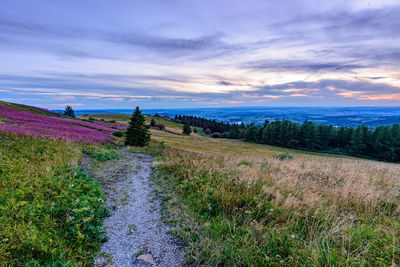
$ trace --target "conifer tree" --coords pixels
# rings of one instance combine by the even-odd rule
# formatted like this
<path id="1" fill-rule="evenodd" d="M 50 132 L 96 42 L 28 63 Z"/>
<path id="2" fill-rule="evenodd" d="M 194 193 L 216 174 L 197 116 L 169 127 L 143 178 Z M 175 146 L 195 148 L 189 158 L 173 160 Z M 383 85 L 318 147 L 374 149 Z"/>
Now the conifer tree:
<path id="1" fill-rule="evenodd" d="M 183 133 L 187 135 L 190 135 L 192 131 L 189 125 L 188 124 L 184 124 L 183 129 Z"/>
<path id="2" fill-rule="evenodd" d="M 75 115 L 73 110 L 71 106 L 67 105 L 65 108 L 64 115 L 69 116 L 75 118 Z"/>
<path id="3" fill-rule="evenodd" d="M 139 109 L 139 107 L 137 106 L 131 117 L 127 130 L 125 143 L 126 145 L 137 146 L 145 146 L 149 144 L 150 138 L 149 126 L 145 124 L 145 118 L 144 116 Z"/>
<path id="4" fill-rule="evenodd" d="M 153 118 L 152 117 L 150 124 L 150 126 L 155 127 L 156 125 L 155 119 Z"/>

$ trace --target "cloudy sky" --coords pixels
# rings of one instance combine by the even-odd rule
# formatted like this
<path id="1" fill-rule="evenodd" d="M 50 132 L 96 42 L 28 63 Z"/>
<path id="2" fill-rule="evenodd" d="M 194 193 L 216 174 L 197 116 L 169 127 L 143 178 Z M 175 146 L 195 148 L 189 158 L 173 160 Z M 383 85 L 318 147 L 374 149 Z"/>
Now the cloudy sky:
<path id="1" fill-rule="evenodd" d="M 78 109 L 117 108 L 131 108 L 137 105 L 148 108 L 247 106 L 400 106 L 400 0 L 284 0 L 280 1 L 250 0 L 205 0 L 197 1 L 175 0 L 56 0 L 37 0 L 33 1 L 5 0 L 0 5 L 0 100 L 41 106 L 52 109 L 63 108 L 67 103 Z"/>

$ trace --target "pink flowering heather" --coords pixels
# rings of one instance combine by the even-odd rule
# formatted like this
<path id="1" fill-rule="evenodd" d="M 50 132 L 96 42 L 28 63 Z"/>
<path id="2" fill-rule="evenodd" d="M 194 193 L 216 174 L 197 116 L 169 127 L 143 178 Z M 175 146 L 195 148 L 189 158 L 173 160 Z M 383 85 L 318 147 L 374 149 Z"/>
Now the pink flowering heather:
<path id="1" fill-rule="evenodd" d="M 113 138 L 111 134 L 115 129 L 104 123 L 96 122 L 92 123 L 74 119 L 68 119 L 38 115 L 27 112 L 18 111 L 10 107 L 0 106 L 0 117 L 4 118 L 0 122 L 0 131 L 5 131 L 20 134 L 27 134 L 37 136 L 44 136 L 67 140 L 90 143 L 103 143 L 111 141 Z"/>

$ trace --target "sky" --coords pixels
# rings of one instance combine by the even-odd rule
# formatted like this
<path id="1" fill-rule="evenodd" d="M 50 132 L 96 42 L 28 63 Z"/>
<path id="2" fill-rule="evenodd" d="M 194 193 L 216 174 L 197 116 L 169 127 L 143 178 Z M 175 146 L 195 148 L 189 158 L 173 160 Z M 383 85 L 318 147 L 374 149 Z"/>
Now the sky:
<path id="1" fill-rule="evenodd" d="M 3 0 L 0 9 L 0 100 L 57 109 L 70 105 L 77 109 L 131 108 L 138 105 L 143 108 L 173 108 L 247 106 L 400 106 L 400 0 L 283 0 L 279 1 L 253 0 L 204 0 L 198 1 L 176 0 L 24 0 Z"/>

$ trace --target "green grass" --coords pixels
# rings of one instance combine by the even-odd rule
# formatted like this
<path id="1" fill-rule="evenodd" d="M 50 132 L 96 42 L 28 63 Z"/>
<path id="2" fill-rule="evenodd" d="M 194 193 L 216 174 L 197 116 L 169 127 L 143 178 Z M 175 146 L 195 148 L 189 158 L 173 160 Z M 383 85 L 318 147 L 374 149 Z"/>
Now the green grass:
<path id="1" fill-rule="evenodd" d="M 87 119 L 92 118 L 96 120 L 102 120 L 109 121 L 113 120 L 117 122 L 124 123 L 128 123 L 130 119 L 131 115 L 132 114 L 85 114 L 78 117 L 79 118 L 83 119 Z M 148 124 L 150 124 L 151 119 L 154 118 L 156 122 L 156 124 L 164 124 L 168 130 L 168 128 L 172 130 L 177 130 L 182 133 L 182 125 L 174 122 L 170 120 L 163 117 L 157 118 L 147 115 L 145 115 L 147 125 Z"/>
<path id="2" fill-rule="evenodd" d="M 113 149 L 109 149 L 92 146 L 86 146 L 88 147 L 84 147 L 80 150 L 85 153 L 89 155 L 90 157 L 99 161 L 105 162 L 105 161 L 113 159 L 118 159 L 122 158 L 122 155 L 117 151 Z"/>
<path id="3" fill-rule="evenodd" d="M 83 119 L 87 119 L 92 118 L 96 120 L 117 121 L 115 122 L 126 123 L 129 121 L 131 115 L 129 114 L 85 114 L 83 115 L 78 116 L 78 118 Z"/>
<path id="4" fill-rule="evenodd" d="M 94 252 L 98 250 L 101 244 L 107 238 L 102 226 L 102 220 L 108 213 L 100 184 L 82 171 L 78 164 L 81 158 L 81 151 L 72 143 L 0 133 L 0 266 L 19 266 L 44 265 L 55 266 L 83 264 L 88 266 L 93 260 Z"/>

